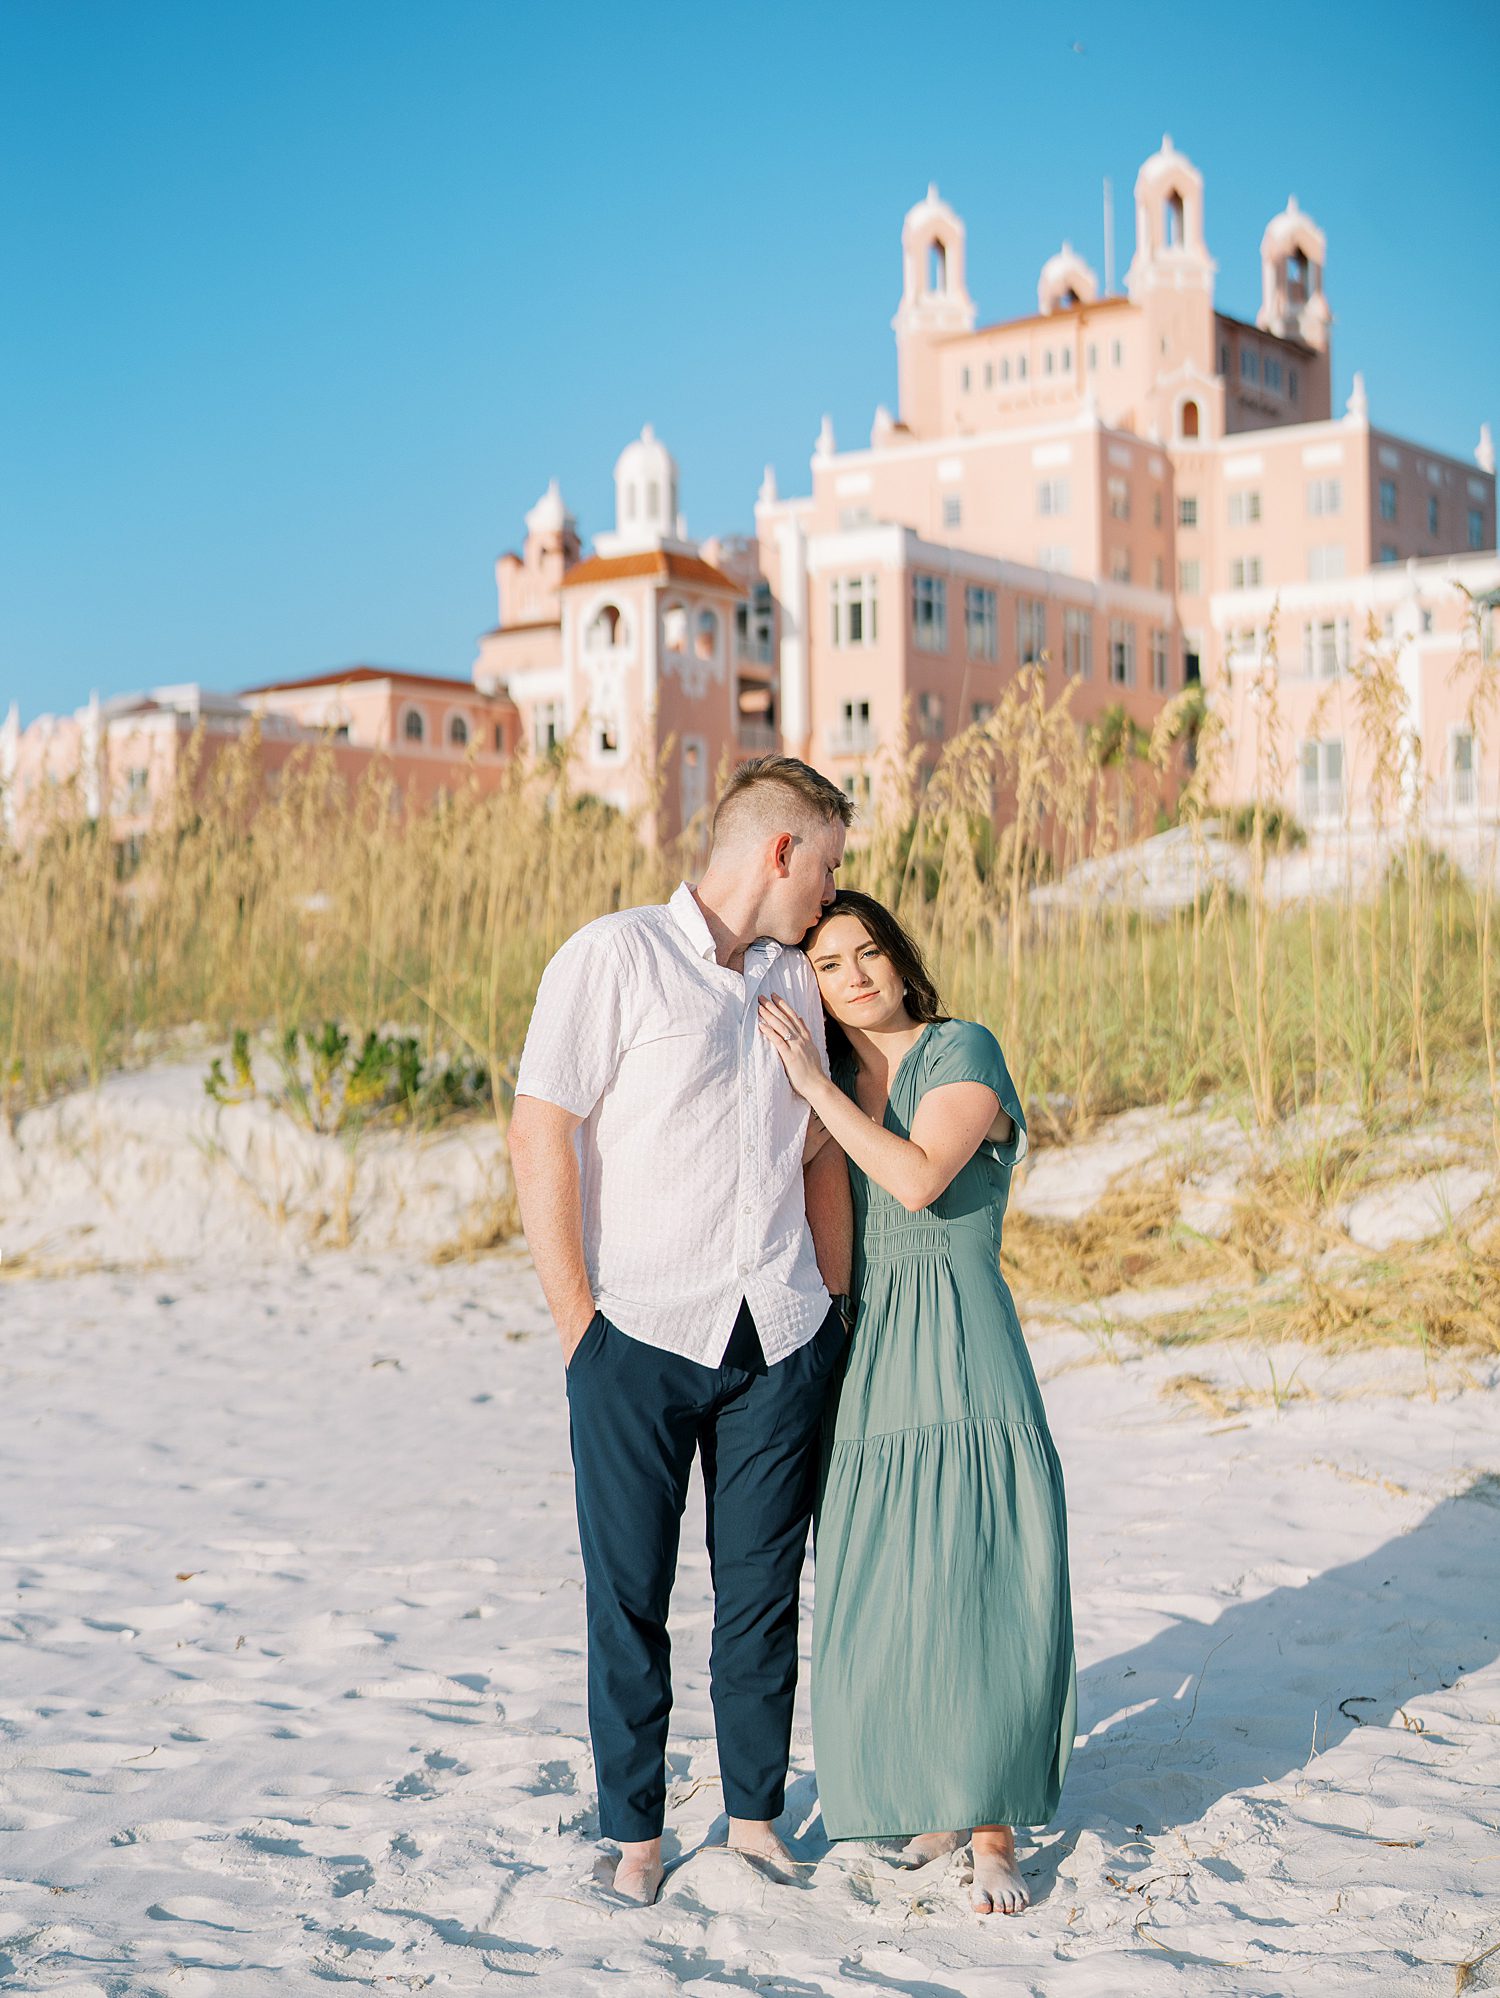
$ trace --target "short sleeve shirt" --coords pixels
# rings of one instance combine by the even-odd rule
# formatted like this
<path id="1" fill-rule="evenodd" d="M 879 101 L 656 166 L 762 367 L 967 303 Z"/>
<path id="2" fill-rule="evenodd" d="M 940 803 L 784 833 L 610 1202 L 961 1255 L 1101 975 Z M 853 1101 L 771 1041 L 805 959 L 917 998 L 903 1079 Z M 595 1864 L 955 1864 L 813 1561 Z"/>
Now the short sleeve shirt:
<path id="1" fill-rule="evenodd" d="M 742 1301 L 748 1303 L 768 1362 L 780 1360 L 813 1337 L 829 1308 L 805 1217 L 801 1160 L 809 1113 L 758 1026 L 758 998 L 779 995 L 803 1016 L 826 1063 L 822 1013 L 815 978 L 803 952 L 762 938 L 746 949 L 743 973 L 718 964 L 710 930 L 687 883 L 665 905 L 620 912 L 588 924 L 565 943 L 544 971 L 519 1068 L 516 1094 L 542 1098 L 577 1116 L 585 1264 L 595 1301 L 611 1323 L 633 1338 L 713 1366 L 720 1362 Z"/>

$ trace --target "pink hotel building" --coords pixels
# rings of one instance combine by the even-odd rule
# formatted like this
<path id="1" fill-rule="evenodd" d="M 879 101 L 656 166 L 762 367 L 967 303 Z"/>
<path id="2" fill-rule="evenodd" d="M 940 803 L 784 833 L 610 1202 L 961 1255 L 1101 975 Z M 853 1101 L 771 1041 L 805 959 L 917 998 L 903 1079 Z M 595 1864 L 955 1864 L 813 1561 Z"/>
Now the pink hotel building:
<path id="1" fill-rule="evenodd" d="M 930 767 L 942 742 L 987 714 L 1020 663 L 1043 660 L 1056 686 L 1075 680 L 1074 712 L 1084 722 L 1117 705 L 1146 726 L 1167 698 L 1198 679 L 1226 715 L 1236 796 L 1254 779 L 1254 681 L 1276 606 L 1279 703 L 1290 740 L 1286 805 L 1312 824 L 1360 822 L 1364 809 L 1346 669 L 1374 620 L 1398 654 L 1432 814 L 1493 812 L 1456 665 L 1467 603 L 1500 587 L 1493 452 L 1487 428 L 1468 463 L 1375 429 L 1359 376 L 1345 410 L 1333 413 L 1324 235 L 1293 199 L 1261 238 L 1261 302 L 1253 325 L 1216 309 L 1200 173 L 1166 138 L 1135 182 L 1135 248 L 1122 296 L 1102 296 L 1095 274 L 1067 244 L 1041 270 L 1035 314 L 981 328 L 965 280 L 965 225 L 933 188 L 905 217 L 896 332 L 898 411 L 876 410 L 868 446 L 840 451 L 826 418 L 811 458 L 811 493 L 783 498 L 768 468 L 755 509 L 754 537 L 690 542 L 678 511 L 678 466 L 648 427 L 617 461 L 615 525 L 586 555 L 555 483 L 528 516 L 524 548 L 497 563 L 500 623 L 481 640 L 473 674 L 481 690 L 508 690 L 537 749 L 577 732 L 583 785 L 629 809 L 642 804 L 648 769 L 663 768 L 657 831 L 671 836 L 707 804 L 720 762 L 775 747 L 805 756 L 867 798 L 877 750 L 896 741 L 906 712 Z"/>
<path id="2" fill-rule="evenodd" d="M 1028 661 L 1042 662 L 1054 689 L 1075 682 L 1074 712 L 1083 723 L 1118 705 L 1144 726 L 1182 686 L 1201 680 L 1230 733 L 1230 803 L 1245 798 L 1254 780 L 1260 676 L 1274 614 L 1287 806 L 1309 825 L 1358 824 L 1369 814 L 1348 669 L 1372 629 L 1392 647 L 1419 745 L 1422 803 L 1433 822 L 1500 816 L 1492 775 L 1496 745 L 1479 743 L 1467 709 L 1478 671 L 1487 670 L 1491 611 L 1499 591 L 1494 453 L 1486 426 L 1471 463 L 1373 427 L 1361 378 L 1338 414 L 1332 408 L 1325 237 L 1293 199 L 1262 237 L 1260 305 L 1253 325 L 1216 309 L 1200 174 L 1169 140 L 1141 168 L 1135 187 L 1135 247 L 1122 296 L 1101 295 L 1096 275 L 1066 243 L 1040 273 L 1035 314 L 981 328 L 965 280 L 965 226 L 932 188 L 905 218 L 896 334 L 897 414 L 877 408 L 867 447 L 841 451 L 825 418 L 811 460 L 811 492 L 782 498 L 769 468 L 755 506 L 755 535 L 694 543 L 681 522 L 676 462 L 648 426 L 615 465 L 615 525 L 586 553 L 555 481 L 527 517 L 521 553 L 497 562 L 499 622 L 480 642 L 470 684 L 365 669 L 264 686 L 234 699 L 191 686 L 0 728 L 0 828 L 15 832 L 39 786 L 83 767 L 91 797 L 109 794 L 119 837 L 148 823 L 151 805 L 193 724 L 203 721 L 212 747 L 260 711 L 269 765 L 300 741 L 330 736 L 352 775 L 378 754 L 419 802 L 463 778 L 499 783 L 518 740 L 540 753 L 568 737 L 577 741 L 578 783 L 628 810 L 642 808 L 658 772 L 664 788 L 647 832 L 671 838 L 708 805 L 722 763 L 776 747 L 804 756 L 842 781 L 862 802 L 907 715 L 931 769 L 942 744 L 991 710 L 1003 686 Z M 1479 604 L 1478 641 L 1485 664 L 1467 662 L 1466 614 Z"/>

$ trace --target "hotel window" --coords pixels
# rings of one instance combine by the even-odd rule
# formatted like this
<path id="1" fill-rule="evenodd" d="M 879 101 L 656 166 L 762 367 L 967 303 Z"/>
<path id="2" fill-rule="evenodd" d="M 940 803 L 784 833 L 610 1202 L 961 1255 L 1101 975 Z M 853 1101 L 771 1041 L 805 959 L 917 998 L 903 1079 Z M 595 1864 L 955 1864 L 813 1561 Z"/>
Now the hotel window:
<path id="1" fill-rule="evenodd" d="M 1028 363 L 1026 355 L 1022 355 L 1017 358 L 1017 377 L 1022 380 L 1026 379 L 1028 371 Z"/>
<path id="2" fill-rule="evenodd" d="M 134 767 L 127 770 L 125 810 L 132 814 L 140 814 L 148 808 L 150 800 L 149 789 L 149 769 L 145 767 Z"/>
<path id="3" fill-rule="evenodd" d="M 1198 504 L 1196 496 L 1180 496 L 1178 500 L 1178 528 L 1195 528 L 1198 523 Z"/>
<path id="4" fill-rule="evenodd" d="M 1262 563 L 1259 557 L 1234 558 L 1230 564 L 1231 576 L 1231 588 L 1240 589 L 1260 586 L 1262 578 Z"/>
<path id="5" fill-rule="evenodd" d="M 1349 642 L 1349 619 L 1323 620 L 1315 624 L 1309 623 L 1303 627 L 1303 673 L 1306 678 L 1333 679 L 1347 667 Z"/>
<path id="6" fill-rule="evenodd" d="M 1000 379 L 1002 383 L 1010 381 L 1010 362 L 1008 357 L 1002 357 L 999 363 Z"/>
<path id="7" fill-rule="evenodd" d="M 1484 517 L 1481 509 L 1469 508 L 1467 515 L 1467 545 L 1470 550 L 1478 550 L 1483 547 L 1484 535 Z"/>
<path id="8" fill-rule="evenodd" d="M 494 751 L 498 754 L 503 754 L 505 749 L 504 732 L 503 726 L 497 723 L 494 727 Z"/>
<path id="9" fill-rule="evenodd" d="M 1017 600 L 1017 636 L 1018 658 L 1021 664 L 1038 663 L 1046 646 L 1046 605 L 1044 600 L 1024 597 Z"/>
<path id="10" fill-rule="evenodd" d="M 1240 371 L 1242 380 L 1253 384 L 1259 380 L 1259 356 L 1255 350 L 1245 346 L 1240 352 Z"/>
<path id="11" fill-rule="evenodd" d="M 1098 352 L 1096 344 L 1091 343 L 1087 350 L 1087 366 L 1090 371 L 1098 371 Z"/>
<path id="12" fill-rule="evenodd" d="M 1163 631 L 1154 629 L 1151 634 L 1151 669 L 1153 690 L 1159 693 L 1166 693 L 1168 685 L 1168 647 L 1167 634 Z"/>
<path id="13" fill-rule="evenodd" d="M 1084 609 L 1068 608 L 1064 615 L 1064 669 L 1069 677 L 1084 679 L 1091 678 L 1092 624 L 1090 613 Z"/>
<path id="14" fill-rule="evenodd" d="M 986 361 L 983 367 L 983 382 L 986 389 L 992 388 L 994 379 L 994 371 L 992 362 Z"/>
<path id="15" fill-rule="evenodd" d="M 962 519 L 962 501 L 957 495 L 944 495 L 942 510 L 943 526 L 948 529 L 959 527 Z"/>
<path id="16" fill-rule="evenodd" d="M 919 731 L 925 740 L 940 740 L 944 733 L 944 704 L 941 694 L 928 691 L 919 694 L 917 707 Z"/>
<path id="17" fill-rule="evenodd" d="M 462 748 L 467 746 L 469 739 L 469 730 L 467 720 L 462 715 L 455 715 L 450 718 L 449 727 L 449 741 L 452 746 Z"/>
<path id="18" fill-rule="evenodd" d="M 596 734 L 596 747 L 598 755 L 614 755 L 619 753 L 619 735 L 617 722 L 605 719 L 598 722 Z"/>
<path id="19" fill-rule="evenodd" d="M 1054 372 L 1054 358 L 1053 351 L 1049 349 L 1044 352 L 1043 359 L 1043 372 L 1049 376 Z"/>
<path id="20" fill-rule="evenodd" d="M 1201 593 L 1201 565 L 1197 559 L 1178 561 L 1178 585 L 1180 593 L 1191 596 L 1195 596 Z"/>
<path id="21" fill-rule="evenodd" d="M 1342 499 L 1342 487 L 1340 478 L 1325 478 L 1310 481 L 1307 487 L 1307 512 L 1312 517 L 1336 516 L 1341 513 Z"/>
<path id="22" fill-rule="evenodd" d="M 712 661 L 718 656 L 719 622 L 717 615 L 711 610 L 703 609 L 696 613 L 694 647 L 698 658 L 705 661 Z"/>
<path id="23" fill-rule="evenodd" d="M 831 584 L 830 597 L 832 612 L 832 641 L 835 647 L 872 645 L 877 639 L 877 588 L 875 575 L 836 577 Z"/>
<path id="24" fill-rule="evenodd" d="M 1073 357 L 1071 348 L 1065 348 L 1061 354 L 1061 369 L 1063 373 L 1071 373 L 1073 368 Z"/>
<path id="25" fill-rule="evenodd" d="M 1219 375 L 1228 376 L 1230 365 L 1230 350 L 1228 344 L 1221 342 L 1219 349 Z"/>
<path id="26" fill-rule="evenodd" d="M 981 726 L 991 718 L 995 711 L 995 703 L 988 701 L 976 701 L 971 704 L 971 726 Z"/>
<path id="27" fill-rule="evenodd" d="M 1037 490 L 1038 513 L 1045 516 L 1056 516 L 1066 514 L 1069 510 L 1069 483 L 1065 477 L 1040 481 Z"/>
<path id="28" fill-rule="evenodd" d="M 1436 496 L 1429 496 L 1427 502 L 1427 531 L 1429 536 L 1436 536 L 1439 530 L 1439 502 Z"/>
<path id="29" fill-rule="evenodd" d="M 1382 543 L 1379 550 L 1379 561 L 1383 564 L 1395 564 L 1399 559 L 1398 550 L 1394 544 Z"/>
<path id="30" fill-rule="evenodd" d="M 1111 477 L 1107 484 L 1108 510 L 1111 517 L 1124 520 L 1130 518 L 1130 495 L 1128 483 L 1123 477 Z"/>
<path id="31" fill-rule="evenodd" d="M 1109 677 L 1112 684 L 1131 688 L 1135 682 L 1135 628 L 1130 622 L 1113 618 L 1110 622 L 1109 651 Z"/>
<path id="32" fill-rule="evenodd" d="M 403 727 L 404 740 L 421 743 L 425 737 L 425 728 L 422 714 L 416 708 L 408 708 L 404 716 Z"/>
<path id="33" fill-rule="evenodd" d="M 556 702 L 541 703 L 535 712 L 533 730 L 534 744 L 538 753 L 545 754 L 556 748 L 563 735 L 563 720 L 561 704 Z"/>
<path id="34" fill-rule="evenodd" d="M 1122 342 L 1118 339 L 1111 341 L 1111 365 L 1117 368 L 1123 364 L 1123 349 Z"/>
<path id="35" fill-rule="evenodd" d="M 1066 544 L 1044 544 L 1037 549 L 1037 566 L 1043 569 L 1061 572 L 1069 572 L 1071 568 L 1071 552 Z"/>
<path id="36" fill-rule="evenodd" d="M 1465 727 L 1453 731 L 1450 737 L 1449 759 L 1451 792 L 1450 802 L 1452 807 L 1458 809 L 1473 807 L 1476 801 L 1474 738 L 1472 731 Z"/>
<path id="37" fill-rule="evenodd" d="M 1228 501 L 1228 524 L 1233 528 L 1257 522 L 1261 519 L 1261 494 L 1257 489 L 1230 494 Z"/>
<path id="38" fill-rule="evenodd" d="M 1313 824 L 1341 818 L 1343 811 L 1343 756 L 1341 739 L 1309 739 L 1302 744 L 1300 754 L 1300 815 L 1305 823 Z"/>
<path id="39" fill-rule="evenodd" d="M 947 592 L 945 579 L 921 574 L 914 574 L 912 581 L 912 610 L 914 643 L 918 649 L 931 652 L 947 651 Z"/>
<path id="40" fill-rule="evenodd" d="M 845 792 L 855 803 L 857 807 L 868 808 L 871 800 L 872 790 L 871 778 L 868 772 L 859 771 L 847 774 L 842 781 L 842 787 Z"/>
<path id="41" fill-rule="evenodd" d="M 1344 576 L 1346 568 L 1345 549 L 1341 543 L 1319 545 L 1308 550 L 1308 580 L 1315 581 L 1337 580 Z"/>
<path id="42" fill-rule="evenodd" d="M 1386 521 L 1393 521 L 1397 518 L 1398 504 L 1397 484 L 1393 479 L 1382 478 L 1379 482 L 1379 517 Z"/>
<path id="43" fill-rule="evenodd" d="M 1117 548 L 1111 551 L 1110 573 L 1112 581 L 1126 583 L 1131 582 L 1131 561 L 1128 549 Z"/>
<path id="44" fill-rule="evenodd" d="M 998 629 L 996 592 L 992 589 L 968 585 L 965 590 L 965 620 L 967 653 L 972 660 L 994 662 L 998 655 Z"/>
<path id="45" fill-rule="evenodd" d="M 1282 380 L 1282 367 L 1279 359 L 1267 357 L 1264 366 L 1264 384 L 1268 390 L 1280 391 Z"/>
<path id="46" fill-rule="evenodd" d="M 1164 561 L 1160 555 L 1153 557 L 1152 564 L 1152 587 L 1159 592 L 1164 589 Z"/>
<path id="47" fill-rule="evenodd" d="M 1298 374 L 1296 368 L 1288 368 L 1288 395 L 1290 400 L 1295 402 L 1298 398 Z"/>
<path id="48" fill-rule="evenodd" d="M 967 366 L 961 370 L 960 377 L 960 386 L 962 391 L 966 393 L 970 390 L 970 370 Z"/>

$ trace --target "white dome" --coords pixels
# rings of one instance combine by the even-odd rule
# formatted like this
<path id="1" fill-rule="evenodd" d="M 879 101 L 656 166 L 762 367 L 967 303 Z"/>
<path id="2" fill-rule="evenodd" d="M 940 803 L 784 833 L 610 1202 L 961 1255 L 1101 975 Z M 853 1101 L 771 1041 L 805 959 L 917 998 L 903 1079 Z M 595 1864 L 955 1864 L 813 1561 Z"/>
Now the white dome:
<path id="1" fill-rule="evenodd" d="M 678 530 L 677 482 L 679 472 L 674 458 L 647 423 L 638 438 L 626 446 L 616 462 L 614 474 L 616 489 L 616 529 L 619 534 L 672 537 Z"/>
<path id="2" fill-rule="evenodd" d="M 669 451 L 656 436 L 651 425 L 647 422 L 638 438 L 626 446 L 616 462 L 615 477 L 617 482 L 626 477 L 666 477 L 676 482 L 677 467 Z"/>
<path id="3" fill-rule="evenodd" d="M 1289 197 L 1286 207 L 1268 223 L 1263 236 L 1261 248 L 1263 256 L 1275 256 L 1300 247 L 1321 264 L 1326 255 L 1326 238 L 1311 217 L 1303 212 L 1294 195 Z"/>
<path id="4" fill-rule="evenodd" d="M 576 528 L 576 521 L 565 505 L 558 482 L 554 477 L 549 483 L 547 490 L 525 517 L 525 524 L 529 534 L 538 535 L 561 533 Z"/>
<path id="5" fill-rule="evenodd" d="M 1070 289 L 1080 303 L 1092 303 L 1098 298 L 1099 290 L 1097 275 L 1069 243 L 1064 242 L 1060 251 L 1048 259 L 1041 271 L 1038 288 L 1039 310 L 1046 315 Z"/>

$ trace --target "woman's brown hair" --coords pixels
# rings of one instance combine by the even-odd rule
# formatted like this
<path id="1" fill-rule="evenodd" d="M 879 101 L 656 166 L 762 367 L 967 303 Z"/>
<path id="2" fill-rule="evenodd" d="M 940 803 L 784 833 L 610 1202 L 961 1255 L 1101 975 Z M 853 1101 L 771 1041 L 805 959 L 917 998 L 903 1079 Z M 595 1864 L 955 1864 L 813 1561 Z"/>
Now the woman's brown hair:
<path id="1" fill-rule="evenodd" d="M 810 959 L 816 955 L 813 941 L 821 927 L 837 916 L 850 916 L 861 923 L 873 943 L 888 957 L 904 984 L 906 1010 L 919 1024 L 948 1020 L 918 944 L 884 905 L 858 890 L 839 890 L 835 899 L 803 938 L 802 947 Z M 825 1028 L 830 1063 L 840 1056 L 852 1056 L 852 1048 L 842 1027 L 825 1009 Z"/>

